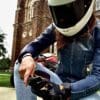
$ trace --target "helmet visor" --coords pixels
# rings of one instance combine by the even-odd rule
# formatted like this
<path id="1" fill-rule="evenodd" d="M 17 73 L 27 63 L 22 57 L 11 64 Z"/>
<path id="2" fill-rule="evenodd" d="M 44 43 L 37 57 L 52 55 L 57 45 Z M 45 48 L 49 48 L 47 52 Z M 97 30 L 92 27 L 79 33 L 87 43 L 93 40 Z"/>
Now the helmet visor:
<path id="1" fill-rule="evenodd" d="M 90 5 L 92 0 L 88 0 L 88 3 L 87 0 L 76 0 L 74 1 L 73 2 L 62 5 L 53 6 L 49 5 L 49 6 L 51 13 L 51 14 L 53 18 L 54 24 L 58 27 L 62 28 L 66 28 L 74 26 L 76 23 L 80 21 L 83 16 L 84 16 Z"/>

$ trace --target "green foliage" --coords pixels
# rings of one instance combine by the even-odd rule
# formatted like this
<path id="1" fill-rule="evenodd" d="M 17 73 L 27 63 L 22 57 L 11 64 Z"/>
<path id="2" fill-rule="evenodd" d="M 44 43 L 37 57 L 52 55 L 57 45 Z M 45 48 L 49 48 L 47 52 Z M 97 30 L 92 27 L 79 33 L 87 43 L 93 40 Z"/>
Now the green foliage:
<path id="1" fill-rule="evenodd" d="M 0 57 L 5 57 L 5 55 L 7 52 L 5 46 L 4 48 L 4 44 L 5 34 L 4 33 L 0 33 Z"/>
<path id="2" fill-rule="evenodd" d="M 4 58 L 0 60 L 0 70 L 2 70 L 9 69 L 11 61 L 9 58 Z"/>
<path id="3" fill-rule="evenodd" d="M 7 52 L 5 47 L 3 46 L 5 45 L 0 44 L 0 57 L 5 57 L 5 55 Z"/>
<path id="4" fill-rule="evenodd" d="M 4 42 L 5 34 L 1 33 L 0 34 L 0 43 Z"/>

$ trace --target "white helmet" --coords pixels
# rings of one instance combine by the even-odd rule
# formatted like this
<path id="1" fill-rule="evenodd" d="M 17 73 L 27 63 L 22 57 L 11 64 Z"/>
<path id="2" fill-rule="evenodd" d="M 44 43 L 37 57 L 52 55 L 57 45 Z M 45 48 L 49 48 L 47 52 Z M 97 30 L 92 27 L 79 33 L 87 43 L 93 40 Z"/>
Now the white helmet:
<path id="1" fill-rule="evenodd" d="M 94 7 L 95 0 L 48 0 L 48 3 L 51 13 L 54 23 L 55 26 L 58 31 L 62 34 L 66 36 L 72 36 L 76 34 L 83 29 L 88 22 L 92 15 Z"/>

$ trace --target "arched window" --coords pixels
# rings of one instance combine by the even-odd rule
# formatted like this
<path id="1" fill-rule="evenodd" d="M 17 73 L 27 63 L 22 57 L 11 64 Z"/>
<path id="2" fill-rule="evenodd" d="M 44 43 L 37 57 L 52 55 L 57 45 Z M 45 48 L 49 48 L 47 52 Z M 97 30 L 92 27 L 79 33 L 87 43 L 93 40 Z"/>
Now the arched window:
<path id="1" fill-rule="evenodd" d="M 39 1 L 37 0 L 27 0 L 25 6 L 25 21 L 23 22 L 28 22 L 32 20 L 34 11 L 34 6 L 33 6 L 35 1 Z"/>
<path id="2" fill-rule="evenodd" d="M 32 34 L 32 30 L 31 28 L 28 34 L 30 37 L 34 34 Z"/>
<path id="3" fill-rule="evenodd" d="M 25 30 L 22 34 L 22 38 L 26 38 L 27 36 L 27 32 Z"/>

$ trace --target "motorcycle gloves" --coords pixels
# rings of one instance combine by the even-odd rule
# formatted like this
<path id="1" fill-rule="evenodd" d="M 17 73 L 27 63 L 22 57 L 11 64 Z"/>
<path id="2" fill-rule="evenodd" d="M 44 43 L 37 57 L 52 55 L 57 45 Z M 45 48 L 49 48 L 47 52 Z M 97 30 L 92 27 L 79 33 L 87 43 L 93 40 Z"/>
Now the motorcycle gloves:
<path id="1" fill-rule="evenodd" d="M 28 80 L 30 81 L 28 82 L 31 87 L 32 92 L 38 96 L 43 98 L 43 100 L 67 100 L 67 97 L 68 99 L 71 95 L 71 92 L 70 83 L 64 83 L 60 85 L 58 85 L 54 83 L 51 82 L 45 78 L 38 76 L 34 77 L 32 77 Z"/>

